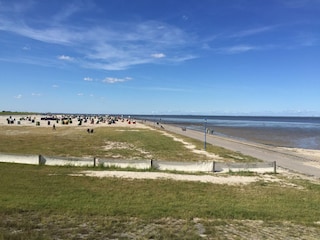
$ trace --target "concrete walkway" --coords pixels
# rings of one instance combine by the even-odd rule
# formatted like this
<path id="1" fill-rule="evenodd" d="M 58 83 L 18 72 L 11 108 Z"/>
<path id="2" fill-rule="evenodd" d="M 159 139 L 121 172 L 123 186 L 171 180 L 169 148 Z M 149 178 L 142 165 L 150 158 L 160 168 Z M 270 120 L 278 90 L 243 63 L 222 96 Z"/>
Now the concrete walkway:
<path id="1" fill-rule="evenodd" d="M 311 176 L 320 179 L 320 169 L 315 166 L 310 166 L 308 163 L 317 161 L 309 157 L 292 152 L 288 150 L 281 149 L 274 147 L 256 143 L 246 141 L 242 141 L 234 139 L 210 134 L 206 134 L 206 142 L 213 145 L 218 146 L 247 155 L 260 159 L 267 162 L 272 162 L 276 161 L 278 166 L 282 168 L 309 176 Z M 188 129 L 184 132 L 181 128 L 170 125 L 166 125 L 162 124 L 162 126 L 165 130 L 188 137 L 199 140 L 204 142 L 205 134 L 200 132 Z M 149 123 L 149 124 L 154 126 L 154 123 Z"/>

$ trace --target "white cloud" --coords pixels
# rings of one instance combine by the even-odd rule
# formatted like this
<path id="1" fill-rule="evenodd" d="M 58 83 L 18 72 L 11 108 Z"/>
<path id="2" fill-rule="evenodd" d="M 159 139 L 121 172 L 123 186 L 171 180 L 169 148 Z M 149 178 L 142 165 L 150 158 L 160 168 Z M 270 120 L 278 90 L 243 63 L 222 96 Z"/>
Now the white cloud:
<path id="1" fill-rule="evenodd" d="M 59 86 L 55 84 L 51 86 L 54 88 L 58 88 Z"/>
<path id="2" fill-rule="evenodd" d="M 254 46 L 246 45 L 235 45 L 237 46 L 233 46 L 224 48 L 217 49 L 218 52 L 228 54 L 237 54 L 246 52 L 254 50 L 257 50 L 258 48 Z"/>
<path id="3" fill-rule="evenodd" d="M 17 13 L 13 16 L 9 14 L 0 16 L 0 31 L 14 33 L 21 36 L 38 41 L 49 44 L 59 45 L 61 47 L 67 47 L 70 52 L 77 55 L 77 60 L 68 55 L 63 55 L 57 56 L 57 59 L 65 61 L 74 61 L 82 67 L 109 70 L 123 70 L 134 66 L 148 63 L 152 64 L 156 63 L 155 59 L 159 58 L 166 59 L 161 63 L 171 63 L 170 58 L 160 52 L 173 52 L 172 56 L 176 56 L 182 61 L 186 60 L 185 55 L 189 55 L 190 50 L 186 50 L 194 41 L 193 37 L 188 35 L 181 29 L 175 26 L 158 21 L 126 22 L 113 22 L 108 25 L 106 21 L 102 26 L 95 22 L 87 23 L 85 27 L 69 21 L 69 18 L 83 9 L 78 8 L 78 4 L 75 6 L 70 4 L 57 13 L 47 19 L 47 21 L 42 21 L 40 25 L 34 26 L 32 21 L 28 17 L 28 10 Z M 53 61 L 52 64 L 57 64 Z"/>
<path id="4" fill-rule="evenodd" d="M 26 51 L 32 50 L 31 49 L 31 47 L 29 46 L 24 46 L 22 49 Z"/>
<path id="5" fill-rule="evenodd" d="M 39 93 L 33 93 L 30 95 L 35 96 L 41 96 L 43 94 Z"/>
<path id="6" fill-rule="evenodd" d="M 14 98 L 19 99 L 23 98 L 22 97 L 22 96 L 23 95 L 19 94 L 15 96 L 14 97 Z"/>
<path id="7" fill-rule="evenodd" d="M 154 58 L 162 58 L 166 57 L 166 55 L 162 53 L 154 53 L 156 54 L 152 54 L 150 55 Z"/>
<path id="8" fill-rule="evenodd" d="M 125 82 L 130 80 L 133 79 L 129 77 L 123 78 L 118 78 L 108 77 L 103 80 L 102 81 L 102 82 L 107 83 L 113 84 L 114 83 Z"/>
<path id="9" fill-rule="evenodd" d="M 93 79 L 89 77 L 85 77 L 84 80 L 85 81 L 93 81 Z"/>
<path id="10" fill-rule="evenodd" d="M 84 96 L 84 94 L 82 93 L 78 93 L 77 96 Z"/>
<path id="11" fill-rule="evenodd" d="M 266 32 L 271 31 L 278 27 L 278 26 L 274 25 L 276 26 L 263 26 L 258 28 L 254 28 L 245 30 L 232 34 L 230 37 L 245 37 L 262 33 Z"/>
<path id="12" fill-rule="evenodd" d="M 72 61 L 75 59 L 71 57 L 66 55 L 62 55 L 58 56 L 59 61 L 60 60 L 68 61 Z"/>

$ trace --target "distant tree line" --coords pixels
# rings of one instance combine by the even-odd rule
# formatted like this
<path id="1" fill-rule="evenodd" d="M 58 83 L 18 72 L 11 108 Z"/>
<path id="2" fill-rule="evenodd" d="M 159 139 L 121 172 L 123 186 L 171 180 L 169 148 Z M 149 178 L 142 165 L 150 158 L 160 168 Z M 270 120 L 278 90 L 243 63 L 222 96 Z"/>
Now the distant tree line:
<path id="1" fill-rule="evenodd" d="M 28 112 L 24 112 L 10 111 L 4 110 L 0 112 L 0 115 L 36 115 L 41 113 Z"/>

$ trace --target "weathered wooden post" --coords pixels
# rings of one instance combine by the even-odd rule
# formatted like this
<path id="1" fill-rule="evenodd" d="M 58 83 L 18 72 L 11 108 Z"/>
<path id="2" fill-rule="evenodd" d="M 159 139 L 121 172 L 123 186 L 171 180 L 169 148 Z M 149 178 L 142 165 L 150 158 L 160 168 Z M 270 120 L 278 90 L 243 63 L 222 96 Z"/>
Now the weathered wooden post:
<path id="1" fill-rule="evenodd" d="M 215 171 L 215 161 L 213 161 L 213 165 L 212 170 L 213 174 Z"/>
<path id="2" fill-rule="evenodd" d="M 93 162 L 93 166 L 96 167 L 96 157 L 94 157 Z"/>
<path id="3" fill-rule="evenodd" d="M 276 174 L 276 161 L 274 161 L 273 164 L 274 170 L 274 174 Z"/>

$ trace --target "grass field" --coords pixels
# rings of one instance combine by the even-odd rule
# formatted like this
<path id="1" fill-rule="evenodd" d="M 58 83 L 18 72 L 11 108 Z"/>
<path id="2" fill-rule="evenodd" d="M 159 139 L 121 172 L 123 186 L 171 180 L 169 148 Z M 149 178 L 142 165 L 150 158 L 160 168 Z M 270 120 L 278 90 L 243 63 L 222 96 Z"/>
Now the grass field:
<path id="1" fill-rule="evenodd" d="M 41 127 L 0 126 L 0 152 L 4 153 L 25 154 L 40 154 L 50 156 L 79 157 L 119 158 L 126 159 L 150 159 L 184 161 L 191 161 L 208 160 L 207 156 L 195 153 L 191 150 L 186 148 L 181 142 L 175 141 L 170 137 L 163 135 L 158 131 L 143 128 L 139 129 L 104 127 L 99 127 L 95 128 L 94 134 L 88 134 L 85 127 L 59 127 L 55 132 L 51 128 Z M 207 145 L 207 152 L 216 154 L 223 157 L 224 161 L 238 161 L 247 162 L 260 161 L 249 156 L 245 156 L 239 153 L 235 153 L 226 149 L 210 145 Z M 203 149 L 203 143 L 197 140 L 189 139 L 179 136 L 187 142 L 196 146 L 197 149 Z"/>
<path id="2" fill-rule="evenodd" d="M 0 168 L 0 213 L 1 217 L 0 232 L 0 239 L 78 239 L 82 238 L 101 239 L 113 238 L 130 239 L 130 233 L 136 239 L 199 239 L 199 228 L 208 236 L 224 239 L 240 239 L 238 238 L 223 238 L 222 231 L 229 231 L 223 227 L 230 225 L 238 232 L 232 233 L 238 237 L 244 233 L 255 233 L 257 227 L 272 230 L 263 232 L 270 238 L 276 229 L 283 234 L 290 229 L 290 234 L 302 237 L 302 233 L 306 232 L 312 236 L 319 236 L 320 226 L 315 223 L 319 221 L 319 213 L 320 185 L 298 179 L 286 180 L 288 184 L 284 186 L 278 183 L 257 182 L 253 184 L 232 186 L 190 182 L 180 182 L 165 180 L 129 180 L 114 178 L 73 177 L 69 174 L 78 173 L 81 169 L 73 167 L 60 167 L 36 166 L 1 163 Z"/>
<path id="3" fill-rule="evenodd" d="M 278 174 L 279 182 L 260 181 L 247 185 L 223 185 L 195 182 L 185 182 L 169 180 L 134 180 L 111 178 L 80 177 L 72 175 L 89 168 L 36 166 L 17 164 L 0 163 L 0 239 L 249 239 L 317 239 L 320 235 L 320 183 L 301 179 L 297 177 L 291 178 Z M 188 150 L 180 143 L 173 140 L 157 131 L 144 129 L 133 131 L 129 129 L 107 128 L 97 128 L 94 134 L 87 134 L 85 129 L 71 128 L 57 129 L 56 133 L 49 128 L 24 128 L 14 127 L 1 127 L 0 142 L 0 152 L 39 154 L 62 156 L 114 156 L 143 158 L 150 154 L 158 159 L 187 160 L 199 160 L 199 156 Z M 129 149 L 105 150 L 104 146 L 112 142 L 123 142 L 129 145 Z M 236 154 L 226 150 L 208 146 L 208 151 L 212 152 L 221 151 L 219 155 L 225 155 L 228 162 L 234 159 L 228 157 Z M 186 138 L 200 149 L 203 144 Z M 98 167 L 98 171 L 105 170 Z"/>

